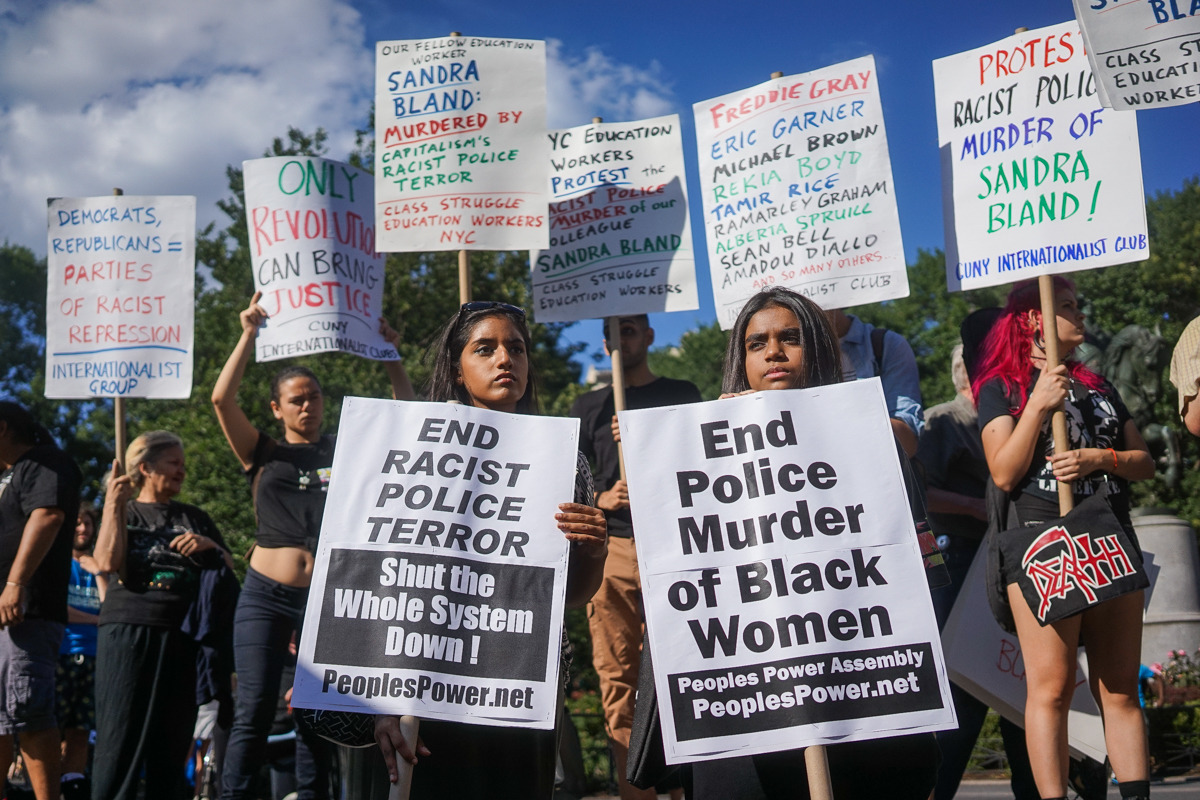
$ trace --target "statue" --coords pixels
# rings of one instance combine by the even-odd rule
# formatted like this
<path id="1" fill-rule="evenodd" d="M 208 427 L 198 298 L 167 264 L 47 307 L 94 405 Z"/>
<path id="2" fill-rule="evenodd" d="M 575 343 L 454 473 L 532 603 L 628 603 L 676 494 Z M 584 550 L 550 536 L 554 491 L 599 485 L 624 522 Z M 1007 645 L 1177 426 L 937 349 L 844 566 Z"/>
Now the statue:
<path id="1" fill-rule="evenodd" d="M 1087 366 L 1107 378 L 1117 389 L 1148 445 L 1165 483 L 1172 488 L 1178 487 L 1183 472 L 1178 430 L 1154 421 L 1154 411 L 1161 394 L 1162 375 L 1170 361 L 1170 349 L 1167 342 L 1158 334 L 1140 325 L 1128 325 L 1105 343 L 1103 336 L 1096 337 L 1101 346 L 1088 343 L 1078 349 L 1079 356 Z"/>

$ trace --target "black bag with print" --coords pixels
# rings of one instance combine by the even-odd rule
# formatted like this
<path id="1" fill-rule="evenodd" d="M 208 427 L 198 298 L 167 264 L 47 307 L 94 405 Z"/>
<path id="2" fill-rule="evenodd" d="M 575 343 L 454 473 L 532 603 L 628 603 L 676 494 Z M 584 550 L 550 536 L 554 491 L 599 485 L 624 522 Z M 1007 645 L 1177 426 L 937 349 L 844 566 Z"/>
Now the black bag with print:
<path id="1" fill-rule="evenodd" d="M 1150 586 L 1140 551 L 1112 511 L 1105 490 L 1088 497 L 1064 517 L 1029 527 L 1009 529 L 999 535 L 1006 581 L 1011 583 L 1014 578 L 1031 610 L 1042 626 L 1067 618 L 1106 601 Z"/>

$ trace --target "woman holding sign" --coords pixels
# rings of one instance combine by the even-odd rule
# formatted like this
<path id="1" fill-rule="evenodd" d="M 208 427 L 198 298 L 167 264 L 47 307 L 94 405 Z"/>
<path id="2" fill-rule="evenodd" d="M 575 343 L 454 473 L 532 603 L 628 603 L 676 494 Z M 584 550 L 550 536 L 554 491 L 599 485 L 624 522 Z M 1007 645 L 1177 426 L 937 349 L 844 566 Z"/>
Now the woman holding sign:
<path id="1" fill-rule="evenodd" d="M 255 427 L 237 402 L 237 392 L 255 345 L 258 330 L 268 317 L 257 292 L 240 316 L 242 334 L 214 386 L 212 401 L 223 432 L 251 484 L 257 520 L 256 540 L 235 615 L 234 646 L 238 682 L 235 717 L 227 748 L 222 779 L 222 799 L 237 800 L 251 797 L 252 787 L 265 756 L 267 736 L 275 716 L 282 672 L 293 636 L 298 637 L 310 585 L 334 451 L 335 438 L 322 433 L 324 396 L 316 374 L 301 366 L 286 367 L 271 382 L 271 411 L 283 426 L 283 438 L 276 439 Z M 296 745 L 296 772 L 301 800 L 318 800 L 327 796 L 329 756 L 326 744 L 302 729 Z M 415 396 L 401 361 L 385 362 L 395 399 L 411 399 Z M 399 336 L 381 318 L 380 331 L 394 345 Z"/>
<path id="2" fill-rule="evenodd" d="M 526 800 L 553 796 L 557 738 L 556 732 L 518 728 L 499 729 L 482 726 L 430 721 L 421 723 L 422 744 L 415 746 L 403 739 L 396 716 L 378 716 L 374 733 L 386 759 L 391 780 L 397 781 L 396 755 L 415 765 L 414 751 L 422 756 L 421 764 L 413 770 L 411 798 L 480 797 Z M 538 413 L 536 378 L 530 356 L 532 344 L 523 309 L 504 303 L 480 301 L 465 303 L 444 328 L 434 354 L 434 368 L 428 394 L 431 401 L 456 402 L 508 413 Z M 607 548 L 605 515 L 594 506 L 591 476 L 586 460 L 578 458 L 574 502 L 560 504 L 554 523 L 571 544 L 566 589 L 566 607 L 582 607 L 600 585 Z"/>
<path id="3" fill-rule="evenodd" d="M 1080 363 L 1069 361 L 1045 371 L 1046 353 L 1037 282 L 1017 286 L 984 343 L 974 389 L 987 462 L 995 486 L 1009 494 L 1007 529 L 1032 528 L 1059 518 L 1058 481 L 1070 482 L 1078 499 L 1105 494 L 1117 521 L 1137 549 L 1129 515 L 1128 481 L 1152 478 L 1155 466 L 1142 437 L 1113 386 Z M 1016 545 L 1019 535 L 1011 529 L 999 535 L 998 546 L 1002 577 L 1025 662 L 1027 693 L 1025 727 L 1034 779 L 1043 798 L 1064 798 L 1068 770 L 1067 713 L 1076 684 L 1077 646 L 1087 646 L 1091 687 L 1103 713 L 1107 751 L 1123 798 L 1148 797 L 1148 759 L 1143 721 L 1138 700 L 1138 678 L 1144 592 L 1131 591 L 1055 621 L 1039 620 L 1021 586 L 1034 546 Z M 1083 313 L 1079 310 L 1073 285 L 1068 279 L 1054 278 L 1057 335 L 1064 358 L 1084 341 Z M 1065 401 L 1070 450 L 1055 453 L 1049 423 L 1052 412 Z M 1140 554 L 1128 553 L 1123 560 L 1140 568 Z M 1067 575 L 1062 594 L 1071 595 L 1073 580 Z"/>
<path id="4" fill-rule="evenodd" d="M 722 398 L 771 390 L 808 388 L 841 382 L 841 358 L 837 337 L 821 307 L 791 290 L 778 287 L 759 292 L 746 303 L 732 328 L 725 363 Z M 890 800 L 926 800 L 934 788 L 939 757 L 935 737 L 930 733 L 832 745 L 826 748 L 834 799 L 883 798 Z M 803 751 L 795 750 L 692 763 L 688 796 L 697 800 L 778 800 L 809 797 L 807 768 Z M 906 458 L 897 446 L 912 504 L 924 509 L 919 495 L 914 495 Z M 923 575 L 912 578 L 924 585 Z"/>

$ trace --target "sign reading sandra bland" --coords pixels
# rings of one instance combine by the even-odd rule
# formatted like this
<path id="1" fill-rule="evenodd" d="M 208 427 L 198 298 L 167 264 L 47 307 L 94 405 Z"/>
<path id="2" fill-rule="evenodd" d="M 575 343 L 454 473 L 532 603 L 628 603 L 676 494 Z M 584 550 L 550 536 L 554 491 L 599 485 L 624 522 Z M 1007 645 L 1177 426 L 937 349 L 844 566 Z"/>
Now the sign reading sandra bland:
<path id="1" fill-rule="evenodd" d="M 559 504 L 573 498 L 578 423 L 573 420 L 506 414 L 457 405 L 346 398 L 312 585 L 293 698 L 293 706 L 402 714 L 483 724 L 551 728 L 555 714 L 568 547 L 553 518 Z"/>
<path id="2" fill-rule="evenodd" d="M 806 390 L 770 392 L 701 404 L 620 413 L 634 527 L 661 533 L 639 539 L 639 556 L 668 763 L 779 751 L 815 744 L 875 738 L 952 727 L 955 723 L 937 629 L 896 450 L 879 381 L 873 379 Z"/>

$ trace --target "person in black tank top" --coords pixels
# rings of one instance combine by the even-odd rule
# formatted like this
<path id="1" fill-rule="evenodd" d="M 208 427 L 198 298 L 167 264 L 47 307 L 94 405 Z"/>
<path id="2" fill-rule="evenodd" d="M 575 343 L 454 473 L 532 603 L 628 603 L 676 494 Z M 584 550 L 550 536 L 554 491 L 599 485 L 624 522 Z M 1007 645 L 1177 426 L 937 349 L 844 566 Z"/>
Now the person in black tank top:
<path id="1" fill-rule="evenodd" d="M 276 712 L 284 666 L 295 662 L 294 645 L 298 644 L 333 459 L 335 438 L 321 433 L 325 399 L 315 373 L 304 367 L 290 366 L 277 373 L 271 385 L 271 410 L 283 426 L 283 438 L 276 439 L 255 427 L 237 403 L 237 391 L 254 348 L 257 331 L 267 318 L 257 292 L 240 316 L 242 334 L 216 382 L 211 399 L 221 427 L 250 484 L 256 512 L 256 541 L 235 616 L 234 647 L 238 683 L 236 707 L 221 780 L 223 800 L 249 800 L 266 752 L 266 740 Z M 296 773 L 299 800 L 325 800 L 328 796 L 330 753 L 327 744 L 301 727 L 296 746 Z M 384 362 L 396 399 L 410 399 L 415 396 L 401 361 Z M 380 332 L 395 344 L 399 336 L 381 318 Z"/>
<path id="2" fill-rule="evenodd" d="M 998 531 L 1059 518 L 1058 483 L 1069 482 L 1077 499 L 1107 489 L 1114 513 L 1136 543 L 1129 517 L 1128 481 L 1152 478 L 1155 466 L 1142 437 L 1112 385 L 1079 363 L 1066 360 L 1084 338 L 1083 315 L 1078 307 L 1073 284 L 1062 276 L 1054 279 L 1057 336 L 1064 362 L 1048 370 L 1037 282 L 1021 283 L 1010 293 L 1006 307 L 986 338 L 973 387 L 985 454 L 993 483 L 1010 497 L 1007 524 L 991 526 Z M 1074 693 L 1078 645 L 1087 647 L 1091 687 L 1102 710 L 1109 758 L 1123 798 L 1148 798 L 1148 757 L 1138 689 L 1143 592 L 1138 590 L 1087 608 L 1083 612 L 1042 627 L 1015 582 L 1016 559 L 1006 559 L 1003 539 L 994 542 L 1026 669 L 1025 731 L 1034 778 L 1042 798 L 1065 798 L 1068 773 L 1066 713 Z M 1050 429 L 1051 413 L 1063 404 L 1068 423 L 1068 450 L 1056 453 Z"/>
<path id="3" fill-rule="evenodd" d="M 423 744 L 404 741 L 397 716 L 376 716 L 375 736 L 384 755 L 392 782 L 397 780 L 396 755 L 414 764 L 419 754 L 422 762 L 413 772 L 411 800 L 488 797 L 494 800 L 549 800 L 553 794 L 558 731 L 492 727 L 423 720 L 420 733 Z M 504 412 L 537 413 L 536 380 L 529 357 L 531 338 L 522 309 L 504 303 L 478 301 L 466 304 L 452 317 L 440 336 L 428 396 L 431 401 L 451 401 Z M 594 504 L 594 491 L 587 461 L 578 453 L 574 502 L 560 504 L 555 523 L 571 543 L 566 590 L 566 607 L 583 607 L 600 585 L 607 549 L 605 516 Z"/>

